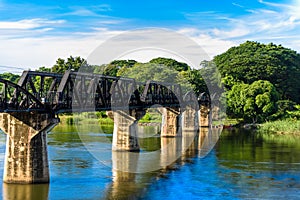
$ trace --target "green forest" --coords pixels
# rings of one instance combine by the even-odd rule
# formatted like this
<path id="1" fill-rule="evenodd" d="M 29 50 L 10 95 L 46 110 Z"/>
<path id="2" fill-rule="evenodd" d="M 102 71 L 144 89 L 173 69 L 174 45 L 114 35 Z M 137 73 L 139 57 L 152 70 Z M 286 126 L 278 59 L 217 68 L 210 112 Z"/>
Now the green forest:
<path id="1" fill-rule="evenodd" d="M 91 72 L 112 76 L 123 76 L 137 79 L 139 81 L 145 81 L 149 79 L 165 82 L 176 82 L 182 85 L 183 90 L 188 90 L 192 89 L 198 95 L 202 92 L 208 92 L 203 76 L 209 76 L 212 82 L 216 84 L 222 83 L 226 92 L 227 117 L 231 119 L 239 119 L 239 123 L 264 123 L 283 120 L 291 120 L 296 121 L 300 119 L 300 54 L 293 50 L 282 46 L 271 43 L 267 44 L 251 41 L 246 42 L 230 49 L 223 53 L 214 57 L 211 61 L 204 61 L 198 64 L 203 67 L 199 69 L 193 69 L 185 63 L 179 62 L 169 58 L 155 58 L 146 63 L 141 63 L 134 60 L 116 60 L 101 66 L 93 66 L 86 63 L 86 60 L 80 57 L 70 57 L 66 59 L 58 58 L 54 66 L 50 67 L 40 67 L 37 71 L 61 73 L 67 70 L 79 70 L 81 66 L 88 66 Z M 18 81 L 19 75 L 8 73 L 2 73 L 0 77 L 14 82 Z M 214 72 L 215 68 L 219 71 L 220 77 Z"/>

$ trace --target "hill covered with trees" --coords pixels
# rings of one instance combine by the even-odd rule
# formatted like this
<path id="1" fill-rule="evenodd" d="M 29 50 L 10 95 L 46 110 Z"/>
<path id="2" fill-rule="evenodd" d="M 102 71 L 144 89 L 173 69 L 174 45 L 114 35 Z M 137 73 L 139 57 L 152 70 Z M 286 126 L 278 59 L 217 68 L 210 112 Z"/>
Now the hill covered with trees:
<path id="1" fill-rule="evenodd" d="M 288 111 L 296 110 L 295 105 L 300 103 L 300 54 L 295 51 L 272 43 L 268 44 L 264 44 L 248 41 L 238 46 L 231 48 L 223 54 L 216 56 L 213 60 L 221 74 L 223 83 L 227 91 L 227 105 L 228 107 L 227 114 L 232 117 L 241 117 L 247 121 L 258 122 L 262 122 L 268 120 L 272 120 L 289 117 L 296 117 Z"/>

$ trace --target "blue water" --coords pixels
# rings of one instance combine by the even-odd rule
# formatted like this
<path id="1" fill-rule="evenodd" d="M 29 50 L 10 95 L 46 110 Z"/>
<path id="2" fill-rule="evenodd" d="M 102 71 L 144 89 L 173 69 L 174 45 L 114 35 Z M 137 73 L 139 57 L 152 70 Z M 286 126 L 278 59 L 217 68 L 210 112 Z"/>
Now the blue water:
<path id="1" fill-rule="evenodd" d="M 290 142 L 278 142 L 254 136 L 248 133 L 233 134 L 229 133 L 223 134 L 216 146 L 206 157 L 200 159 L 198 154 L 191 155 L 180 159 L 167 169 L 143 174 L 135 174 L 125 173 L 117 174 L 109 167 L 104 165 L 91 155 L 78 137 L 75 132 L 64 133 L 60 137 L 58 132 L 53 132 L 48 135 L 48 142 L 50 173 L 51 179 L 50 183 L 32 187 L 28 189 L 26 185 L 13 185 L 1 183 L 0 199 L 106 199 L 147 199 L 151 200 L 162 199 L 166 200 L 171 199 L 300 199 L 300 141 L 296 138 Z M 5 135 L 0 133 L 0 171 L 3 171 L 3 166 L 5 146 Z M 0 179 L 2 179 L 2 173 L 0 173 Z M 23 192 L 23 196 L 19 194 Z"/>

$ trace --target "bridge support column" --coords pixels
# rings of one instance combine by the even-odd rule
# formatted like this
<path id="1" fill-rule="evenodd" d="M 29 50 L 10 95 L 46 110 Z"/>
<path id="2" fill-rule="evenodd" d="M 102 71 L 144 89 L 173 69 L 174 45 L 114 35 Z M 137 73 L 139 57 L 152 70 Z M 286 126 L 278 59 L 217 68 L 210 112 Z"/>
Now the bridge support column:
<path id="1" fill-rule="evenodd" d="M 172 110 L 165 108 L 160 108 L 158 109 L 162 116 L 162 122 L 161 133 L 161 137 L 175 137 L 180 135 L 181 134 L 179 130 L 180 127 L 179 122 L 179 113 L 174 110 Z"/>
<path id="2" fill-rule="evenodd" d="M 0 113 L 0 127 L 7 135 L 6 148 L 4 172 L 3 180 L 7 183 L 49 183 L 49 173 L 47 149 L 46 133 L 52 129 L 59 121 L 50 114 L 24 113 Z"/>
<path id="3" fill-rule="evenodd" d="M 190 106 L 188 106 L 181 115 L 182 133 L 182 134 L 189 135 L 195 135 L 196 133 L 199 129 L 198 115 L 199 115 L 198 111 L 193 108 Z"/>
<path id="4" fill-rule="evenodd" d="M 113 114 L 114 123 L 113 140 L 112 149 L 118 151 L 139 151 L 140 149 L 138 141 L 138 121 L 145 113 L 145 111 L 139 111 L 133 110 L 128 112 L 124 111 L 114 111 Z"/>
<path id="5" fill-rule="evenodd" d="M 210 110 L 208 106 L 204 105 L 201 105 L 199 111 L 198 110 L 199 122 L 199 126 L 202 127 L 209 127 L 210 123 L 210 113 L 209 115 Z"/>

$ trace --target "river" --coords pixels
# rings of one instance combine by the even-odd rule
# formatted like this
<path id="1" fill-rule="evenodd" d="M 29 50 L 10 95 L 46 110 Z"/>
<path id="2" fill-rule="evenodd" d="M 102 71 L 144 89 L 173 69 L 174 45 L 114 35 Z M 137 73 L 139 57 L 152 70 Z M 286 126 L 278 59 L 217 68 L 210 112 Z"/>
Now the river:
<path id="1" fill-rule="evenodd" d="M 50 184 L 32 185 L 19 185 L 0 183 L 0 198 L 7 200 L 12 199 L 26 200 L 33 199 L 135 199 L 162 199 L 166 200 L 171 199 L 300 199 L 300 139 L 292 136 L 279 136 L 259 135 L 250 131 L 234 129 L 230 130 L 223 130 L 219 140 L 212 150 L 207 154 L 194 149 L 185 154 L 169 167 L 151 172 L 137 174 L 112 170 L 111 165 L 111 154 L 105 155 L 99 159 L 90 152 L 90 148 L 102 143 L 101 147 L 110 146 L 111 134 L 104 134 L 86 133 L 90 137 L 83 139 L 74 126 L 58 125 L 48 136 L 48 146 L 50 170 Z M 155 137 L 145 138 L 140 142 L 144 152 L 152 152 L 161 148 L 160 138 L 153 134 L 158 129 L 149 127 L 144 129 L 145 134 L 151 134 Z M 6 135 L 0 132 L 0 179 L 2 179 Z M 113 126 L 103 126 L 107 132 L 112 132 Z M 101 141 L 101 136 L 107 138 Z"/>

